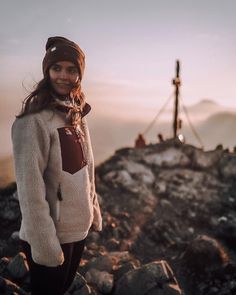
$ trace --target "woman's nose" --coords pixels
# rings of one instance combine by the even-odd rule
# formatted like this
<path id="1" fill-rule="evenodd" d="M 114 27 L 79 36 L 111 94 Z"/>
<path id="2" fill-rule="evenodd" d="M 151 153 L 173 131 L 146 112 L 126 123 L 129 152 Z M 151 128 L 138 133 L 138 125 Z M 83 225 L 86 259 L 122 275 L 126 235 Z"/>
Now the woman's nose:
<path id="1" fill-rule="evenodd" d="M 68 75 L 67 71 L 63 70 L 61 70 L 59 74 L 59 78 L 64 80 L 68 79 Z"/>

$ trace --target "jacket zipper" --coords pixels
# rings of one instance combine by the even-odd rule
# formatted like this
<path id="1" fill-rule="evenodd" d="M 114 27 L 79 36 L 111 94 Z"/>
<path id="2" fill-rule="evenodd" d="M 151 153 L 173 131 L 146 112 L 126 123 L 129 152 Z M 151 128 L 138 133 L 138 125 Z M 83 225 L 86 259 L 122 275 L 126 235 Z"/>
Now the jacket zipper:
<path id="1" fill-rule="evenodd" d="M 83 160 L 82 161 L 82 165 L 85 166 L 87 164 L 86 155 L 84 147 L 84 143 L 83 138 L 84 134 L 79 130 L 75 128 L 75 132 L 78 139 L 79 140 L 82 151 Z"/>
<path id="2" fill-rule="evenodd" d="M 85 152 L 83 144 L 83 140 L 81 138 L 79 139 L 82 151 L 83 155 L 83 161 L 82 159 L 83 166 L 86 165 L 87 161 L 86 162 Z"/>

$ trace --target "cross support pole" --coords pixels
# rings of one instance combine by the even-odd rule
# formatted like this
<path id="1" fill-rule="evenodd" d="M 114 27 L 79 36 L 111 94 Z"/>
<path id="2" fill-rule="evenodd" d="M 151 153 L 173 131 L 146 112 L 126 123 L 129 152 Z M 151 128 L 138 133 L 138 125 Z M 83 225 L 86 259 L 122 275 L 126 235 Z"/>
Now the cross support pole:
<path id="1" fill-rule="evenodd" d="M 180 63 L 178 59 L 176 62 L 176 76 L 172 81 L 172 82 L 175 87 L 175 95 L 174 110 L 173 127 L 173 135 L 175 139 L 177 136 L 179 125 L 178 111 L 179 107 L 179 88 L 181 84 L 180 77 L 179 79 L 180 67 Z"/>

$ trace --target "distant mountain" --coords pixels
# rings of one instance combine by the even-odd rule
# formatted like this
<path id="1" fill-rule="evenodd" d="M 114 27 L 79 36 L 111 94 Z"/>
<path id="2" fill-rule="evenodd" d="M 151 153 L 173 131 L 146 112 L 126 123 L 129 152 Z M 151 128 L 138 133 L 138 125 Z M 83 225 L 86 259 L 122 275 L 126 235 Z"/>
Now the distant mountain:
<path id="1" fill-rule="evenodd" d="M 212 115 L 202 121 L 197 122 L 193 122 L 194 128 L 199 136 L 202 142 L 205 149 L 214 149 L 217 145 L 222 144 L 226 148 L 233 149 L 236 145 L 236 128 L 235 130 L 236 122 L 236 113 L 234 113 L 223 111 L 225 112 L 220 112 Z M 186 142 L 195 145 L 199 146 L 199 143 L 196 138 L 186 121 L 186 123 L 182 131 L 186 139 Z"/>
<path id="2" fill-rule="evenodd" d="M 203 99 L 189 107 L 188 107 L 191 111 L 191 109 L 195 110 L 199 109 L 197 110 L 205 110 L 203 109 L 207 110 L 212 109 L 210 110 L 214 109 L 218 110 L 222 108 L 224 106 L 222 106 L 213 100 L 211 99 L 209 99 L 205 98 L 207 99 Z"/>
<path id="3" fill-rule="evenodd" d="M 232 127 L 235 131 L 236 130 L 235 125 L 236 127 L 236 113 L 226 112 L 222 112 L 218 113 L 209 117 L 209 118 L 202 123 L 203 127 L 207 126 L 207 127 L 212 129 L 216 127 L 217 126 L 218 131 L 222 130 L 223 128 L 224 132 L 226 129 L 232 131 Z"/>
<path id="4" fill-rule="evenodd" d="M 209 143 L 216 145 L 220 143 L 227 147 L 232 147 L 236 146 L 236 113 L 224 112 L 220 112 L 222 113 L 218 113 L 211 116 L 207 119 L 201 124 L 199 126 L 198 130 L 202 137 Z"/>
<path id="5" fill-rule="evenodd" d="M 186 108 L 193 121 L 198 121 L 207 119 L 207 117 L 208 117 L 215 114 L 219 112 L 225 111 L 229 111 L 229 108 L 225 107 L 226 106 L 221 105 L 210 99 L 202 99 L 202 100 L 195 104 L 188 106 L 186 106 Z"/>
<path id="6" fill-rule="evenodd" d="M 182 100 L 179 101 L 179 115 L 182 120 L 185 120 L 186 118 L 185 112 L 187 111 L 188 114 L 191 120 L 191 121 L 196 122 L 202 121 L 206 119 L 210 116 L 219 112 L 229 111 L 230 112 L 235 112 L 236 114 L 236 108 L 230 108 L 220 104 L 211 99 L 205 99 L 201 100 L 194 104 L 189 105 L 187 104 L 187 100 L 184 101 L 184 106 Z M 173 105 L 169 105 L 168 109 L 161 116 L 161 121 L 163 118 L 166 122 L 172 120 L 173 114 Z"/>

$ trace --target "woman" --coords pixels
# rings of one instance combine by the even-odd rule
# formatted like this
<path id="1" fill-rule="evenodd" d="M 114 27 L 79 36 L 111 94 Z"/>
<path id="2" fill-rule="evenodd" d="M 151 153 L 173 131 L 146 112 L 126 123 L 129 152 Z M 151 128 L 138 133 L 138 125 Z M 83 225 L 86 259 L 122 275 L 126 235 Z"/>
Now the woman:
<path id="1" fill-rule="evenodd" d="M 91 226 L 99 232 L 102 228 L 102 220 L 94 183 L 94 162 L 89 133 L 85 117 L 91 109 L 90 105 L 85 101 L 85 97 L 81 90 L 81 81 L 83 76 L 85 64 L 85 58 L 84 54 L 78 45 L 63 37 L 50 37 L 46 45 L 46 53 L 42 64 L 44 77 L 38 84 L 36 88 L 25 100 L 21 112 L 17 117 L 12 126 L 12 136 L 15 170 L 22 221 L 20 231 L 20 238 L 28 262 L 31 278 L 31 287 L 32 295 L 43 294 L 57 295 L 64 294 L 71 284 L 80 261 L 84 246 L 85 239 Z"/>

